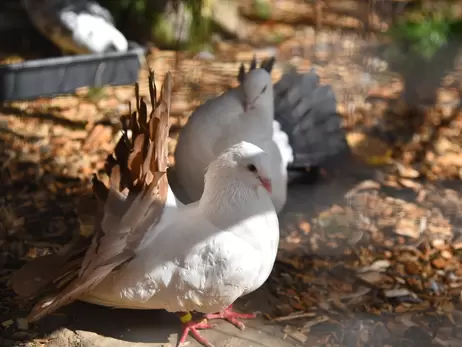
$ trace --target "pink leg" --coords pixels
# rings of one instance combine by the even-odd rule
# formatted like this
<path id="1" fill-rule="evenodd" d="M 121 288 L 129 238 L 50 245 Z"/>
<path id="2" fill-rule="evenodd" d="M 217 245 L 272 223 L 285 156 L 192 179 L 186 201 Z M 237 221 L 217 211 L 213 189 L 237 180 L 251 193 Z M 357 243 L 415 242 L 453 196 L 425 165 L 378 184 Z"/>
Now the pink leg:
<path id="1" fill-rule="evenodd" d="M 199 322 L 195 322 L 190 319 L 192 319 L 191 315 L 188 313 L 180 317 L 183 323 L 183 333 L 181 337 L 178 342 L 177 346 L 180 347 L 184 344 L 189 334 L 191 334 L 198 342 L 207 347 L 215 347 L 203 337 L 199 334 L 198 329 L 208 329 L 213 328 L 214 325 L 208 324 L 206 320 L 203 320 Z"/>
<path id="2" fill-rule="evenodd" d="M 231 305 L 223 311 L 218 313 L 210 314 L 205 315 L 206 319 L 210 320 L 213 319 L 223 319 L 234 325 L 243 331 L 245 329 L 245 325 L 238 319 L 251 319 L 256 318 L 256 314 L 244 314 L 238 313 L 232 310 L 232 305 Z"/>

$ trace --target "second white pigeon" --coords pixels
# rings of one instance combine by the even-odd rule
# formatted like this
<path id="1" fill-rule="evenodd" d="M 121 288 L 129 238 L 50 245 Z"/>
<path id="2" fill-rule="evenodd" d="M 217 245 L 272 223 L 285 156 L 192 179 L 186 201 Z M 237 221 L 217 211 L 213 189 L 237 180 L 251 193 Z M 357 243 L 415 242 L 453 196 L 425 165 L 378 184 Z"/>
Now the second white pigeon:
<path id="1" fill-rule="evenodd" d="M 202 194 L 204 187 L 203 176 L 208 165 L 224 150 L 241 141 L 247 141 L 260 147 L 269 154 L 272 180 L 273 180 L 271 197 L 277 212 L 281 210 L 285 204 L 287 192 L 287 163 L 290 159 L 291 153 L 287 138 L 279 138 L 280 132 L 275 136 L 273 117 L 274 113 L 273 87 L 270 75 L 265 69 L 259 68 L 251 71 L 246 75 L 241 85 L 228 91 L 216 98 L 209 100 L 194 111 L 180 133 L 175 153 L 175 168 L 172 174 L 172 180 L 177 180 L 177 186 L 174 190 L 182 202 L 187 203 L 198 201 Z M 281 151 L 279 142 L 285 142 L 286 151 Z"/>

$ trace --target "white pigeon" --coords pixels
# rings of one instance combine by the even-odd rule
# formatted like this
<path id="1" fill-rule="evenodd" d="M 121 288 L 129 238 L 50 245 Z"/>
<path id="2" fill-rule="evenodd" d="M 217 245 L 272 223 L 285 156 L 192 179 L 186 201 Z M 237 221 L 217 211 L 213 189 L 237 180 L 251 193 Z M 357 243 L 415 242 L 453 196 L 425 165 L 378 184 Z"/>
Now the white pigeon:
<path id="1" fill-rule="evenodd" d="M 29 285 L 42 288 L 56 285 L 56 292 L 38 303 L 27 318 L 34 321 L 76 300 L 80 300 L 109 307 L 139 309 L 163 309 L 180 314 L 185 329 L 179 343 L 184 343 L 189 333 L 206 346 L 212 346 L 196 330 L 211 327 L 206 321 L 192 321 L 191 311 L 204 313 L 206 319 L 222 318 L 243 329 L 239 318 L 251 318 L 255 315 L 235 313 L 231 308 L 235 300 L 259 288 L 269 276 L 275 261 L 279 239 L 279 227 L 277 215 L 270 197 L 271 182 L 269 157 L 261 148 L 247 142 L 241 142 L 227 149 L 210 164 L 205 175 L 204 193 L 198 202 L 182 207 L 175 206 L 175 199 L 166 180 L 168 121 L 171 79 L 167 74 L 159 104 L 154 101 L 152 116 L 147 118 L 144 103 L 137 101 L 137 112 L 123 121 L 125 131 L 129 126 L 133 140 L 123 136 L 119 141 L 112 156 L 108 157 L 106 168 L 110 181 L 110 188 L 95 177 L 92 183 L 98 204 L 94 235 L 90 246 L 86 248 L 84 257 L 76 257 L 83 250 L 79 249 L 49 257 L 48 263 L 37 258 L 24 266 L 13 278 L 13 289 L 18 293 L 38 294 Z M 155 99 L 155 93 L 151 87 L 151 99 Z"/>
<path id="2" fill-rule="evenodd" d="M 64 51 L 78 54 L 95 53 L 101 53 L 110 51 L 114 51 L 124 52 L 128 50 L 128 42 L 124 36 L 119 30 L 115 28 L 113 19 L 108 10 L 104 8 L 96 2 L 89 0 L 21 0 L 22 5 L 28 14 L 30 19 L 40 32 Z"/>
<path id="3" fill-rule="evenodd" d="M 342 119 L 336 111 L 336 99 L 331 87 L 319 84 L 319 78 L 313 70 L 308 73 L 299 73 L 292 71 L 285 73 L 279 82 L 265 90 L 266 98 L 260 98 L 254 113 L 242 112 L 245 95 L 242 91 L 247 90 L 255 95 L 262 85 L 271 85 L 269 74 L 274 64 L 274 58 L 263 61 L 259 69 L 254 58 L 247 74 L 242 64 L 238 76 L 240 86 L 225 93 L 219 97 L 208 101 L 192 113 L 188 122 L 181 131 L 175 153 L 176 166 L 169 175 L 175 192 L 181 201 L 188 202 L 199 200 L 203 187 L 200 172 L 204 171 L 210 161 L 218 155 L 219 151 L 239 141 L 244 140 L 255 144 L 267 152 L 271 159 L 273 183 L 272 200 L 278 213 L 286 203 L 289 173 L 301 173 L 315 178 L 319 171 L 319 166 L 338 154 L 348 150 Z M 274 109 L 269 103 L 269 99 L 273 99 Z M 259 84 L 259 88 L 254 87 Z"/>
<path id="4" fill-rule="evenodd" d="M 271 77 L 265 69 L 259 68 L 249 72 L 239 87 L 230 90 L 216 98 L 209 100 L 194 111 L 180 133 L 175 151 L 175 168 L 171 178 L 178 181 L 178 190 L 174 188 L 175 193 L 182 191 L 178 196 L 183 203 L 188 203 L 196 201 L 201 197 L 204 187 L 203 175 L 208 165 L 225 149 L 241 141 L 247 141 L 260 147 L 269 154 L 271 163 L 272 191 L 271 197 L 277 212 L 281 210 L 285 204 L 287 192 L 287 160 L 287 151 L 291 150 L 286 136 L 284 145 L 285 151 L 280 150 L 278 142 L 284 142 L 284 138 L 280 139 L 280 131 L 274 138 L 273 105 L 273 91 Z"/>

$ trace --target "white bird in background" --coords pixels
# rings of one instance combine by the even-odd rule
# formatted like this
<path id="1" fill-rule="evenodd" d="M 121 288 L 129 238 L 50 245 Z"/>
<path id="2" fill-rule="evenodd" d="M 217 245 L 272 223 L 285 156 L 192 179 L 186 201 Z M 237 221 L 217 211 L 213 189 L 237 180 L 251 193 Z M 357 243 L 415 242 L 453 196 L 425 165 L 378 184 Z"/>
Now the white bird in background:
<path id="1" fill-rule="evenodd" d="M 109 11 L 94 1 L 88 0 L 21 0 L 22 5 L 28 14 L 31 20 L 38 30 L 46 37 L 56 44 L 63 51 L 77 54 L 94 53 L 101 53 L 111 51 L 125 52 L 128 48 L 128 42 L 124 36 L 114 25 L 114 21 Z"/>
<path id="2" fill-rule="evenodd" d="M 36 259 L 28 263 L 13 276 L 13 288 L 18 294 L 32 296 L 56 284 L 55 293 L 36 304 L 27 320 L 34 321 L 76 300 L 117 308 L 146 309 L 163 309 L 181 314 L 184 330 L 178 343 L 183 344 L 190 333 L 205 346 L 213 346 L 196 330 L 211 327 L 206 321 L 192 321 L 191 311 L 203 313 L 206 319 L 223 318 L 242 329 L 240 318 L 253 318 L 253 314 L 238 314 L 231 309 L 236 299 L 259 288 L 269 276 L 275 261 L 279 239 L 279 227 L 277 215 L 268 192 L 271 188 L 271 169 L 268 155 L 260 148 L 247 142 L 241 142 L 225 150 L 209 166 L 205 176 L 204 192 L 198 203 L 177 207 L 166 177 L 171 78 L 167 73 L 159 103 L 155 101 L 156 92 L 151 83 L 150 93 L 154 111 L 148 118 L 146 108 L 137 95 L 137 111 L 123 121 L 125 132 L 132 130 L 132 140 L 125 135 L 119 141 L 114 151 L 115 156 L 108 156 L 106 171 L 109 176 L 110 188 L 94 176 L 93 188 L 98 201 L 98 207 L 85 207 L 98 213 L 95 219 L 95 233 L 88 248 L 75 247 L 69 251 Z"/>
<path id="3" fill-rule="evenodd" d="M 184 128 L 180 132 L 175 153 L 175 167 L 171 174 L 172 180 L 178 180 L 178 189 L 173 188 L 175 192 L 184 192 L 176 195 L 184 204 L 200 200 L 204 187 L 203 175 L 208 165 L 225 149 L 241 141 L 247 141 L 260 147 L 269 154 L 271 164 L 272 190 L 271 197 L 277 211 L 281 210 L 285 203 L 287 191 L 287 167 L 283 163 L 281 153 L 273 139 L 273 91 L 271 77 L 267 71 L 262 69 L 255 69 L 248 73 L 239 87 L 231 89 L 218 97 L 207 101 L 193 112 Z"/>
<path id="4" fill-rule="evenodd" d="M 319 79 L 313 70 L 308 74 L 293 72 L 286 73 L 274 87 L 274 98 L 272 81 L 269 74 L 274 64 L 274 58 L 262 62 L 260 68 L 256 68 L 256 61 L 254 57 L 248 73 L 241 64 L 238 76 L 241 85 L 226 92 L 217 98 L 211 99 L 194 111 L 180 133 L 175 153 L 176 166 L 170 175 L 174 190 L 180 200 L 186 203 L 196 201 L 200 198 L 203 188 L 202 174 L 208 165 L 223 149 L 243 140 L 254 143 L 270 155 L 273 181 L 271 198 L 278 213 L 285 205 L 287 197 L 288 169 L 303 170 L 317 167 L 327 159 L 347 149 L 347 144 L 341 118 L 337 113 L 335 95 L 329 86 L 319 86 Z M 245 108 L 246 103 L 254 104 L 249 110 Z"/>

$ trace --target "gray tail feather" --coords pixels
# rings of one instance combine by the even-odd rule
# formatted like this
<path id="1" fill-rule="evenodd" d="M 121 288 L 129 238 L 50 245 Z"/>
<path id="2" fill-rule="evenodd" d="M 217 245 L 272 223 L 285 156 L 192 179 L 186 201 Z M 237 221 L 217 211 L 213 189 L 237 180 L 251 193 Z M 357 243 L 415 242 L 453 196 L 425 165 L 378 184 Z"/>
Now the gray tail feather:
<path id="1" fill-rule="evenodd" d="M 336 113 L 336 100 L 335 95 L 331 87 L 326 85 L 320 87 L 318 75 L 313 70 L 306 74 L 302 74 L 295 72 L 290 72 L 284 75 L 274 87 L 275 93 L 275 118 L 281 125 L 282 130 L 287 133 L 291 145 L 294 152 L 294 162 L 290 164 L 291 168 L 311 167 L 320 165 L 327 159 L 348 149 L 341 117 Z"/>
<path id="2" fill-rule="evenodd" d="M 275 118 L 281 125 L 281 129 L 287 133 L 292 148 L 294 152 L 294 162 L 288 167 L 295 169 L 319 166 L 329 158 L 348 150 L 346 139 L 341 117 L 336 112 L 337 105 L 335 95 L 331 87 L 326 85 L 320 87 L 320 79 L 313 68 L 309 73 L 304 74 L 291 71 L 284 74 L 279 82 L 274 85 Z M 256 57 L 254 56 L 247 71 L 242 63 L 238 74 L 238 79 L 241 83 L 247 73 L 257 67 Z M 271 73 L 276 58 L 272 57 L 261 62 L 260 67 Z"/>

